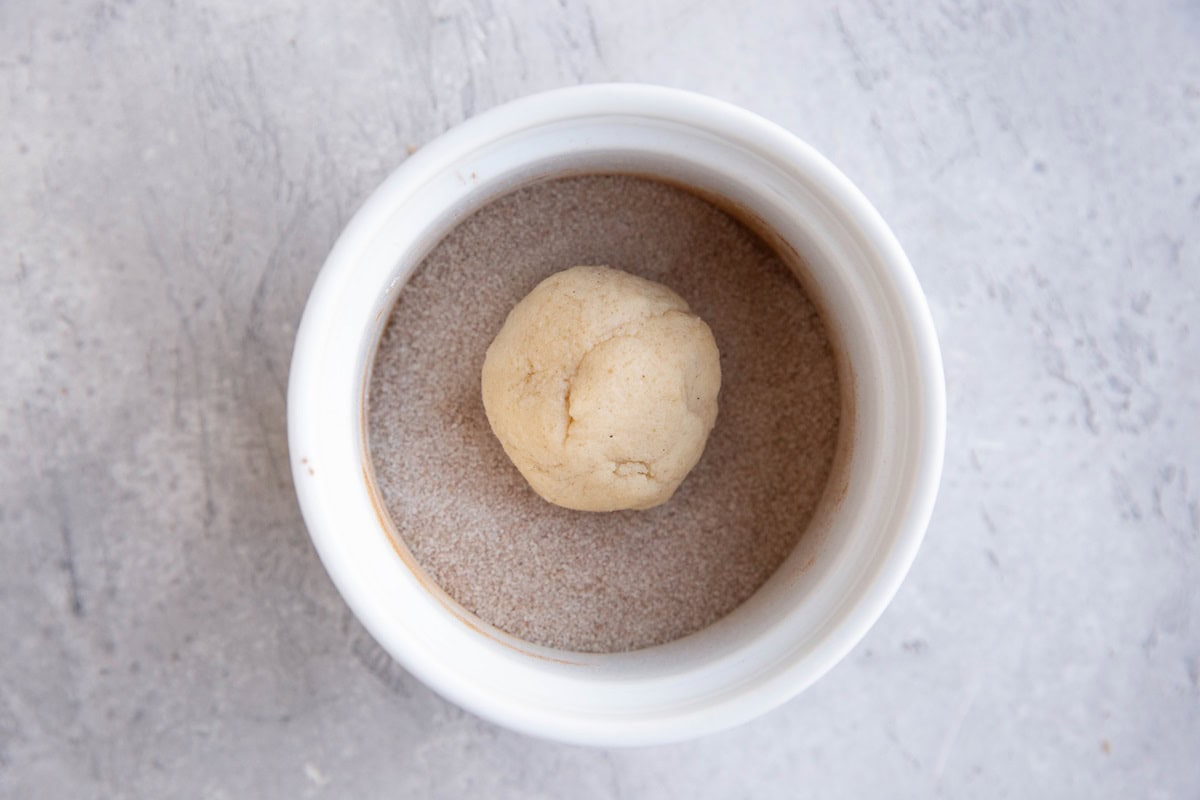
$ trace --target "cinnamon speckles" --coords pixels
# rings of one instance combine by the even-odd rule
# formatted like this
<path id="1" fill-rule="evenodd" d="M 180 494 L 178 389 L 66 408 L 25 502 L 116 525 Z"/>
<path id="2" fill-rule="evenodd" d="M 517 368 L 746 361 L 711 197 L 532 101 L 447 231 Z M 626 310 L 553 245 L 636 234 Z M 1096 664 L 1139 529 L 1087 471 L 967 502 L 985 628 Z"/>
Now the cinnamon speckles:
<path id="1" fill-rule="evenodd" d="M 821 320 L 789 269 L 758 237 L 716 207 L 682 190 L 629 176 L 588 176 L 541 183 L 500 199 L 463 221 L 421 264 L 400 296 L 378 350 L 369 396 L 369 442 L 381 495 L 414 557 L 430 577 L 467 609 L 507 632 L 535 643 L 576 651 L 607 652 L 629 650 L 673 640 L 711 624 L 748 598 L 792 551 L 812 517 L 829 476 L 838 437 L 840 406 L 835 360 Z M 488 345 L 514 305 L 545 277 L 577 264 L 607 264 L 671 286 L 709 326 L 720 347 L 721 409 L 703 457 L 669 503 L 649 510 L 595 514 L 554 507 L 537 496 L 513 466 L 489 428 L 480 397 L 480 371 Z M 637 458 L 613 468 L 638 471 Z"/>

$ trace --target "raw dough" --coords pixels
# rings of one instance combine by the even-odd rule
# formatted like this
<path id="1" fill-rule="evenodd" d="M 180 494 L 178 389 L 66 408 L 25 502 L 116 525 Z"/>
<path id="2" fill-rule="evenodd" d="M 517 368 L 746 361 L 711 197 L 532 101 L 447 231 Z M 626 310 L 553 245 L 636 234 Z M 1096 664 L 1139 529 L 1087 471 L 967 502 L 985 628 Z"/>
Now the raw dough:
<path id="1" fill-rule="evenodd" d="M 482 372 L 482 396 L 489 423 L 515 466 L 539 495 L 553 504 L 592 512 L 648 508 L 667 502 L 699 459 L 716 418 L 721 375 L 718 350 L 710 328 L 690 310 L 686 302 L 665 286 L 609 267 L 579 266 L 546 278 L 515 306 L 487 352 Z"/>

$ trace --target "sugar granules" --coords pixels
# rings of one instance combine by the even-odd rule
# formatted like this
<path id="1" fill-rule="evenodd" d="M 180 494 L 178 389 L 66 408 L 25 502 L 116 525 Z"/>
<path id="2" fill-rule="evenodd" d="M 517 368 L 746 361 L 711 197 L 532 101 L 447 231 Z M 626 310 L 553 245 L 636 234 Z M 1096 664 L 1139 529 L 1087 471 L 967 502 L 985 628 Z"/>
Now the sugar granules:
<path id="1" fill-rule="evenodd" d="M 706 627 L 738 606 L 768 579 L 802 537 L 827 484 L 838 440 L 840 397 L 835 357 L 819 314 L 788 267 L 760 238 L 720 209 L 681 189 L 634 176 L 592 175 L 538 183 L 501 198 L 461 222 L 420 264 L 394 307 L 376 356 L 369 394 L 369 444 L 383 500 L 408 548 L 432 580 L 478 617 L 526 641 L 574 651 L 624 652 L 672 640 Z M 654 509 L 600 514 L 565 510 L 543 501 L 527 486 L 490 431 L 480 397 L 480 371 L 485 351 L 513 305 L 546 276 L 576 265 L 609 265 L 664 283 L 683 297 L 714 332 L 721 354 L 722 378 L 719 416 L 702 459 L 669 503 Z"/>

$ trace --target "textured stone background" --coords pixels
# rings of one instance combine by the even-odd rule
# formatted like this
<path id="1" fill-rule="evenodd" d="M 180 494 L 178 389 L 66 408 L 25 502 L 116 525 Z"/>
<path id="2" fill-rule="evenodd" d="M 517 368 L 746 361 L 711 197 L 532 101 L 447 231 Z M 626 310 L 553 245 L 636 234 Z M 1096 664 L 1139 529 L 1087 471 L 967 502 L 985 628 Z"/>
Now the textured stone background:
<path id="1" fill-rule="evenodd" d="M 1200 790 L 1200 233 L 1200 6 L 1195 1 L 1078 3 L 894 2 L 452 2 L 17 2 L 0 2 L 0 797 L 534 797 L 1195 796 Z M 647 80 L 708 92 L 776 119 L 834 159 L 890 219 L 926 287 L 946 352 L 950 415 L 946 477 L 928 540 L 904 589 L 866 640 L 818 686 L 760 721 L 701 741 L 645 750 L 598 751 L 537 741 L 496 728 L 445 703 L 387 659 L 346 610 L 311 550 L 289 485 L 283 398 L 292 334 L 319 264 L 355 206 L 408 152 L 474 112 L 535 90 L 596 80 Z"/>

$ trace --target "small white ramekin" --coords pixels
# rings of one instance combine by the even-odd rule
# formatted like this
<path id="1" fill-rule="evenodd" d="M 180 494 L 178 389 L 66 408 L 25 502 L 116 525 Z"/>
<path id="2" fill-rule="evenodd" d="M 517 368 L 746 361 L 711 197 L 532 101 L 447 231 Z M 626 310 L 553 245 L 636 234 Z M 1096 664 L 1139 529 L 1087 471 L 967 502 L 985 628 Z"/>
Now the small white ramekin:
<path id="1" fill-rule="evenodd" d="M 894 595 L 914 558 L 932 510 L 941 471 L 945 430 L 944 382 L 939 348 L 926 302 L 910 264 L 882 218 L 843 174 L 794 135 L 744 110 L 694 93 L 641 85 L 593 85 L 538 94 L 486 112 L 446 133 L 404 162 L 368 200 L 343 232 L 314 285 L 295 343 L 288 393 L 289 442 L 294 481 L 305 521 L 325 567 L 357 617 L 396 660 L 446 698 L 490 720 L 537 736 L 598 745 L 651 744 L 694 737 L 747 721 L 794 696 L 826 672 L 861 639 Z M 367 446 L 366 399 L 374 353 L 391 308 L 416 264 L 455 224 L 488 201 L 536 179 L 591 172 L 637 173 L 689 186 L 727 206 L 775 244 L 795 265 L 832 331 L 840 353 L 849 409 L 835 478 L 803 543 L 757 594 L 717 624 L 676 642 L 631 653 L 598 655 L 556 651 L 523 642 L 479 620 L 433 584 L 413 560 L 379 499 Z"/>

